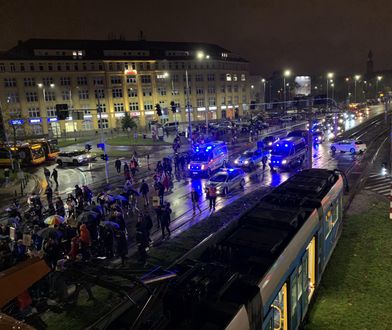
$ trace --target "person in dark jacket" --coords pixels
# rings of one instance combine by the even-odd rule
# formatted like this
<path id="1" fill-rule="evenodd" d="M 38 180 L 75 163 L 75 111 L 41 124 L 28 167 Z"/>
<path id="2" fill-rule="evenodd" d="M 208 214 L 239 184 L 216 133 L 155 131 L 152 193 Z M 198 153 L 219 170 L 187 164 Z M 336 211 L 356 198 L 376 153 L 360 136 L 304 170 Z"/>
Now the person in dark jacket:
<path id="1" fill-rule="evenodd" d="M 49 184 L 46 188 L 45 192 L 47 199 L 49 205 L 53 203 L 53 191 L 50 185 Z"/>
<path id="2" fill-rule="evenodd" d="M 121 261 L 122 265 L 125 265 L 125 261 L 128 251 L 126 235 L 124 231 L 120 230 L 119 230 L 117 231 L 116 232 L 116 250 L 117 256 L 121 257 Z"/>
<path id="3" fill-rule="evenodd" d="M 142 194 L 144 201 L 144 205 L 147 206 L 149 205 L 149 201 L 148 197 L 149 187 L 147 183 L 146 183 L 144 179 L 143 179 L 141 184 L 139 192 Z"/>
<path id="4" fill-rule="evenodd" d="M 199 204 L 200 196 L 198 192 L 193 188 L 192 187 L 191 194 L 191 198 L 193 209 L 193 216 L 196 212 L 196 208 L 198 209 L 201 214 L 202 211 Z"/>
<path id="5" fill-rule="evenodd" d="M 146 261 L 147 256 L 146 249 L 149 245 L 146 228 L 141 217 L 137 220 L 136 229 L 136 241 L 138 245 L 139 259 L 140 262 L 144 264 Z"/>
<path id="6" fill-rule="evenodd" d="M 121 172 L 121 161 L 118 157 L 115 162 L 115 167 L 118 174 L 122 173 Z"/>
<path id="7" fill-rule="evenodd" d="M 163 184 L 161 183 L 163 182 L 157 181 L 155 185 L 155 190 L 157 191 L 160 201 L 160 205 L 163 205 L 164 194 L 165 188 Z"/>
<path id="8" fill-rule="evenodd" d="M 51 176 L 54 180 L 56 184 L 56 186 L 57 188 L 59 184 L 58 181 L 58 171 L 54 168 L 52 172 Z"/>
<path id="9" fill-rule="evenodd" d="M 161 222 L 162 238 L 163 239 L 165 239 L 165 229 L 168 233 L 168 237 L 170 237 L 171 233 L 169 226 L 170 225 L 171 217 L 172 210 L 171 210 L 169 202 L 168 204 L 167 202 L 162 212 L 161 219 L 160 217 Z"/>

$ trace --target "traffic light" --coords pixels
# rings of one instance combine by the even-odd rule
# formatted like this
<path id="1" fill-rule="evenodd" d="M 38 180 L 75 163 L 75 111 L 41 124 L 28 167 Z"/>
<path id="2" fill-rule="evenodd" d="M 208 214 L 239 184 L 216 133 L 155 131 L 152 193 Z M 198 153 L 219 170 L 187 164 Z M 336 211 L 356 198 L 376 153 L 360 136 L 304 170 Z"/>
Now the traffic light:
<path id="1" fill-rule="evenodd" d="M 68 118 L 69 116 L 68 104 L 56 104 L 56 116 L 58 119 L 59 120 L 64 120 Z"/>
<path id="2" fill-rule="evenodd" d="M 160 105 L 161 104 L 157 104 L 155 105 L 156 111 L 156 112 L 159 117 L 162 116 L 162 111 Z"/>
<path id="3" fill-rule="evenodd" d="M 102 154 L 101 157 L 102 160 L 107 161 L 108 161 L 108 155 L 106 154 Z"/>
<path id="4" fill-rule="evenodd" d="M 177 109 L 177 107 L 174 101 L 171 101 L 170 106 L 171 104 L 171 111 L 174 113 L 176 113 Z"/>

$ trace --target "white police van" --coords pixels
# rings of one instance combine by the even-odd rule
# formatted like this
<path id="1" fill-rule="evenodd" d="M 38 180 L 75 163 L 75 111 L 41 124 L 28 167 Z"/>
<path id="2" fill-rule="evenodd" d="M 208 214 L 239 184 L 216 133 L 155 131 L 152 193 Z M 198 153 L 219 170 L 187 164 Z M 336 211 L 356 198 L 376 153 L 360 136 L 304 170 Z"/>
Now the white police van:
<path id="1" fill-rule="evenodd" d="M 221 167 L 226 165 L 228 162 L 228 151 L 227 147 L 225 143 L 221 141 L 217 141 L 213 142 L 207 143 L 200 145 L 195 145 L 193 148 L 193 153 L 190 164 L 188 166 L 189 171 L 191 177 L 206 174 L 209 176 L 216 170 Z"/>
<path id="2" fill-rule="evenodd" d="M 270 164 L 271 170 L 284 169 L 290 169 L 303 163 L 306 157 L 307 152 L 308 148 L 305 142 L 304 138 L 298 137 L 289 137 L 281 140 L 273 144 L 270 159 Z"/>

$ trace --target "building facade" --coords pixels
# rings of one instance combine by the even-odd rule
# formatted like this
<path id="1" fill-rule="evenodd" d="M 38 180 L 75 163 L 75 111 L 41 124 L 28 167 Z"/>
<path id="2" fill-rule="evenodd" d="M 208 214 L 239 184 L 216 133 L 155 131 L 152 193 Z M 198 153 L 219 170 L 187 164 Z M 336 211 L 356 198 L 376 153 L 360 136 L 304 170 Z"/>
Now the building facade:
<path id="1" fill-rule="evenodd" d="M 45 135 L 59 137 L 69 132 L 121 128 L 121 120 L 127 111 L 137 122 L 139 127 L 147 127 L 150 122 L 157 120 L 163 122 L 176 120 L 182 122 L 188 122 L 187 102 L 189 98 L 190 117 L 193 122 L 219 118 L 233 118 L 237 115 L 242 115 L 249 110 L 250 90 L 248 64 L 246 60 L 217 45 L 197 43 L 109 40 L 102 41 L 92 40 L 66 40 L 30 39 L 5 52 L 0 55 L 0 97 L 4 128 L 8 131 L 16 130 L 18 137 Z M 57 104 L 68 104 L 69 118 L 60 121 L 56 116 L 56 108 Z M 156 107 L 157 103 L 162 108 L 162 117 L 157 116 Z M 172 113 L 170 102 L 176 103 L 177 113 Z"/>

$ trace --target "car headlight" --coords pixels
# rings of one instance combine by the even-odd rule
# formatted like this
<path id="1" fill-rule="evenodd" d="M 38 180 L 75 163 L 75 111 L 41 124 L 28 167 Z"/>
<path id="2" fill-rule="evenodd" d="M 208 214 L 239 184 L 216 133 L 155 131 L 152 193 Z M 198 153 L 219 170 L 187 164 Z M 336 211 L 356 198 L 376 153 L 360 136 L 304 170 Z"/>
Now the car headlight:
<path id="1" fill-rule="evenodd" d="M 243 163 L 248 164 L 250 162 L 247 160 Z"/>
<path id="2" fill-rule="evenodd" d="M 238 158 L 236 161 L 235 159 L 235 164 L 238 164 L 239 162 Z"/>
<path id="3" fill-rule="evenodd" d="M 190 170 L 191 166 L 192 165 L 188 164 L 188 170 Z"/>
<path id="4" fill-rule="evenodd" d="M 203 163 L 201 166 L 201 170 L 204 170 L 205 169 L 205 165 Z"/>
<path id="5" fill-rule="evenodd" d="M 272 146 L 272 142 L 270 142 L 269 141 L 268 146 Z"/>
<path id="6" fill-rule="evenodd" d="M 287 162 L 287 160 L 282 160 L 282 164 L 286 164 Z"/>

